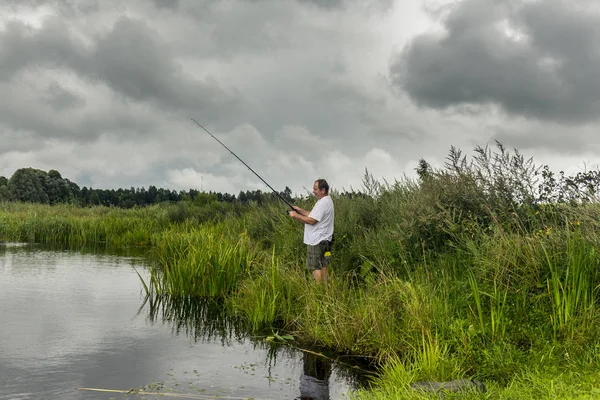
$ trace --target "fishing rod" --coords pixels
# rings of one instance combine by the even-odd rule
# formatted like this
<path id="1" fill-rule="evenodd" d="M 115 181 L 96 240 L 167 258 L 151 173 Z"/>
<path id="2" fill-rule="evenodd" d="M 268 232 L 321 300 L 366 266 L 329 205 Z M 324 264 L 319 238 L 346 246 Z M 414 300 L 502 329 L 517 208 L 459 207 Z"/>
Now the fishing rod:
<path id="1" fill-rule="evenodd" d="M 290 207 L 290 209 L 295 211 L 293 206 L 276 191 L 259 175 L 247 164 L 232 151 L 216 137 L 203 126 L 199 123 L 193 118 L 190 119 L 197 124 L 201 128 L 205 131 L 214 139 L 231 153 L 235 157 L 242 163 L 263 182 L 285 203 Z"/>

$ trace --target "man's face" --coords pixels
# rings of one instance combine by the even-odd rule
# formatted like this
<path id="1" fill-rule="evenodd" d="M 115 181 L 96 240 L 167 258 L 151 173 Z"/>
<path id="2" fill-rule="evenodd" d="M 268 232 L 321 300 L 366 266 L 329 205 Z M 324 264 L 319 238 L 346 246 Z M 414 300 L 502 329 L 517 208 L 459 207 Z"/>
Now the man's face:
<path id="1" fill-rule="evenodd" d="M 318 184 L 316 181 L 313 186 L 313 194 L 319 199 L 320 199 L 325 196 L 325 190 L 323 189 L 319 189 Z"/>

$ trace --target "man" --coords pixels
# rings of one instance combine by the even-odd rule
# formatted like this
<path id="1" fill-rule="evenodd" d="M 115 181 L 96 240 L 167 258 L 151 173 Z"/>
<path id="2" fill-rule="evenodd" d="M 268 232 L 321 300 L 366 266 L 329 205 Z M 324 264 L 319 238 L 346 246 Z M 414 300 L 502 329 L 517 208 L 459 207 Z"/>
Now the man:
<path id="1" fill-rule="evenodd" d="M 327 269 L 328 257 L 325 256 L 330 250 L 334 229 L 334 207 L 333 202 L 329 194 L 329 185 L 325 179 L 319 179 L 314 182 L 313 189 L 313 194 L 317 197 L 318 201 L 310 212 L 295 206 L 293 207 L 295 211 L 290 211 L 289 214 L 292 218 L 296 219 L 304 223 L 304 242 L 307 246 L 306 268 L 312 271 L 314 279 L 318 282 L 322 281 L 327 283 Z"/>

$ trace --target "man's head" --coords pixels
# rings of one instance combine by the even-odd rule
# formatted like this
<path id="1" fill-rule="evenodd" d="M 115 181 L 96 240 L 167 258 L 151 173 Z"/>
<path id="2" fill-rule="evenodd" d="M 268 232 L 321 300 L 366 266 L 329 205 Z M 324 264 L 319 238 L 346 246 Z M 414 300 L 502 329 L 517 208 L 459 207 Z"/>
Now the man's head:
<path id="1" fill-rule="evenodd" d="M 328 195 L 329 187 L 328 182 L 324 179 L 319 179 L 314 182 L 313 189 L 313 194 L 319 199 L 320 199 Z"/>

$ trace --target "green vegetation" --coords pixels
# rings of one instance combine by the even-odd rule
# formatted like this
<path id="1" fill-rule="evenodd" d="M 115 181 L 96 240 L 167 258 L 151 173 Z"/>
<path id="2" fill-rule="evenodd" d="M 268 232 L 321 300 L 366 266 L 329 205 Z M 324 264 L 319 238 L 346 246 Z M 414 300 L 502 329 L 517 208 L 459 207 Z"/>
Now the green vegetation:
<path id="1" fill-rule="evenodd" d="M 153 208 L 142 208 L 130 210 L 102 207 L 85 209 L 70 205 L 43 206 L 24 203 L 0 203 L 0 240 L 7 240 L 21 242 L 32 242 L 52 244 L 60 244 L 73 247 L 104 245 L 110 247 L 137 246 L 147 246 L 151 244 L 151 237 L 154 232 L 159 232 L 167 227 L 170 222 L 167 209 Z"/>
<path id="2" fill-rule="evenodd" d="M 555 176 L 546 168 L 538 168 L 519 154 L 511 154 L 500 145 L 496 153 L 479 147 L 471 161 L 452 148 L 445 167 L 435 171 L 423 159 L 417 170 L 420 179 L 381 184 L 366 172 L 362 190 L 332 194 L 336 207 L 336 233 L 329 285 L 317 285 L 303 269 L 302 227 L 286 216 L 283 205 L 270 201 L 221 208 L 188 200 L 173 205 L 165 204 L 127 210 L 102 207 L 48 206 L 5 203 L 0 205 L 0 240 L 35 241 L 81 245 L 97 241 L 114 246 L 149 245 L 157 262 L 145 287 L 152 296 L 186 302 L 214 296 L 254 334 L 288 333 L 304 344 L 324 347 L 342 353 L 367 357 L 382 368 L 371 390 L 354 393 L 358 399 L 438 398 L 437 394 L 418 394 L 408 384 L 419 381 L 442 381 L 470 378 L 485 382 L 488 393 L 447 394 L 447 398 L 565 398 L 582 399 L 598 397 L 600 389 L 600 262 L 599 253 L 600 205 L 596 202 L 600 179 L 595 170 L 572 177 Z M 295 199 L 300 207 L 311 208 L 310 199 Z"/>
<path id="3" fill-rule="evenodd" d="M 165 294 L 178 297 L 215 297 L 230 293 L 235 288 L 240 276 L 246 274 L 252 268 L 257 256 L 256 252 L 251 250 L 247 236 L 243 234 L 236 237 L 232 234 L 225 234 L 219 226 L 202 226 L 197 228 L 184 225 L 158 234 L 152 239 L 155 243 L 154 250 L 156 254 L 157 267 L 152 270 L 150 280 L 152 288 L 147 290 L 159 296 Z"/>

